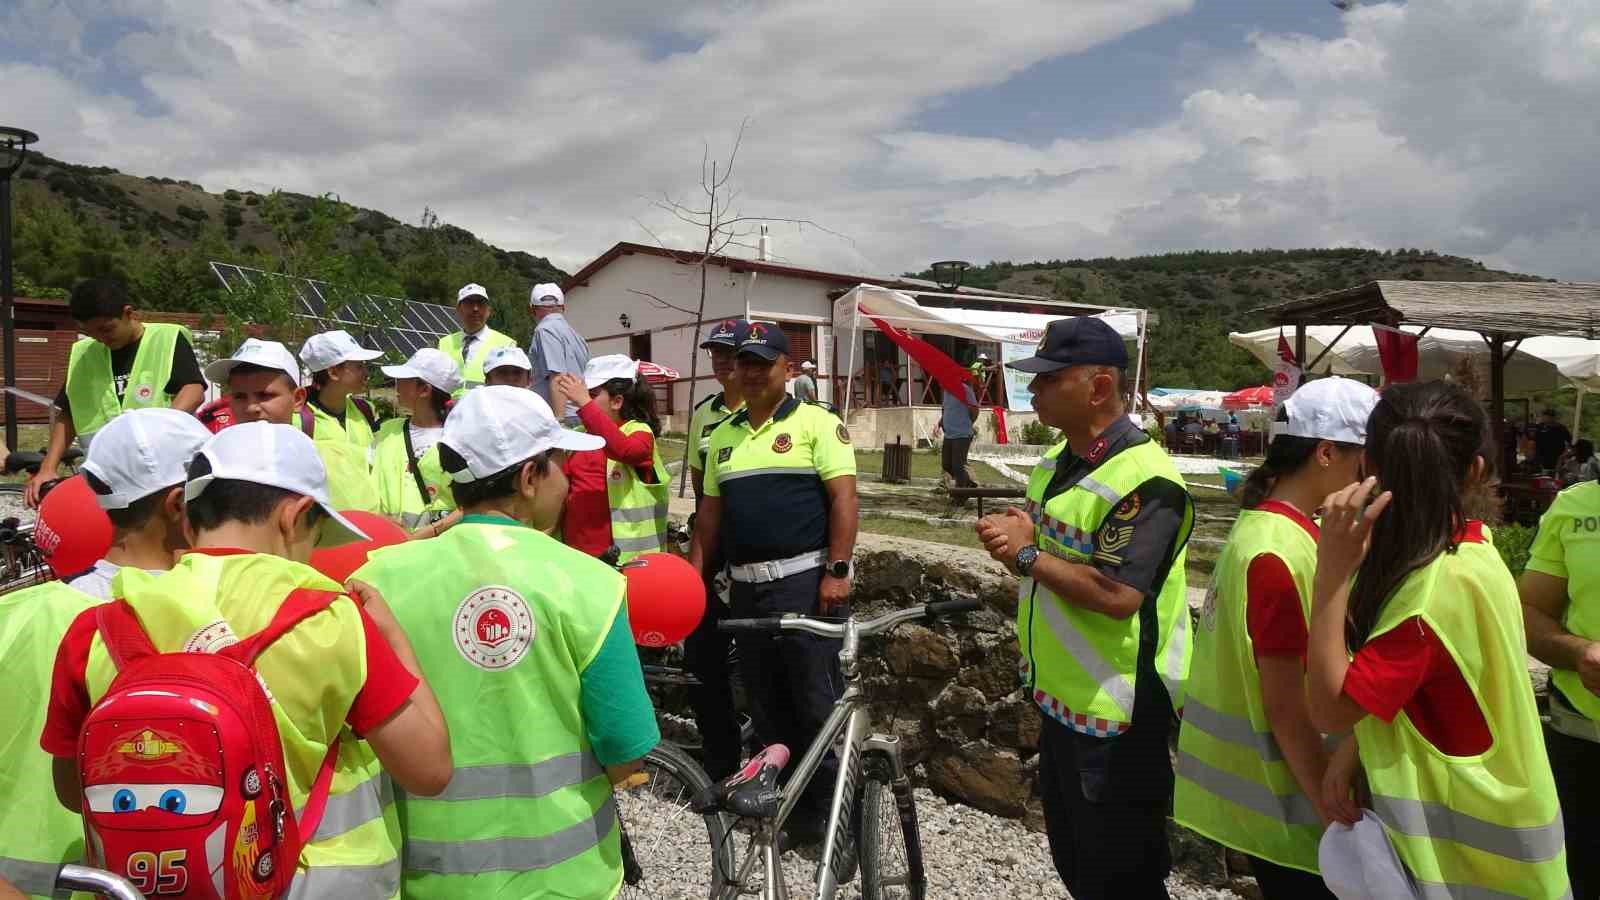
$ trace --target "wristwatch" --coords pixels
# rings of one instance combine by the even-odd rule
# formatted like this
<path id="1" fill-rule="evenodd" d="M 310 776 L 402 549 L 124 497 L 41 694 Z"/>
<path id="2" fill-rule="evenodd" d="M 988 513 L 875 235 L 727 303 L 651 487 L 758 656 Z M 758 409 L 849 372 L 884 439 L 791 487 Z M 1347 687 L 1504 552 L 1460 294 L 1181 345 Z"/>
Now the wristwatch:
<path id="1" fill-rule="evenodd" d="M 831 577 L 838 579 L 847 579 L 851 576 L 852 564 L 850 560 L 835 560 L 829 562 L 826 568 L 826 573 Z"/>
<path id="2" fill-rule="evenodd" d="M 1031 569 L 1039 557 L 1039 549 L 1037 545 L 1031 544 L 1023 547 L 1017 552 L 1014 565 L 1019 574 L 1024 577 L 1028 576 Z"/>

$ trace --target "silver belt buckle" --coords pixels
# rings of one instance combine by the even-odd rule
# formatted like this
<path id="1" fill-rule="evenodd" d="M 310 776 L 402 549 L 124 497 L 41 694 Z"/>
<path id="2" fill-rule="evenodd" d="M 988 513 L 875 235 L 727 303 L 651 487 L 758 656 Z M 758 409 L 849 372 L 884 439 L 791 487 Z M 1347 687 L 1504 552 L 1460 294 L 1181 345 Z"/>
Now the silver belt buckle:
<path id="1" fill-rule="evenodd" d="M 781 579 L 781 561 L 765 561 L 761 564 L 762 580 L 766 582 L 773 582 Z"/>

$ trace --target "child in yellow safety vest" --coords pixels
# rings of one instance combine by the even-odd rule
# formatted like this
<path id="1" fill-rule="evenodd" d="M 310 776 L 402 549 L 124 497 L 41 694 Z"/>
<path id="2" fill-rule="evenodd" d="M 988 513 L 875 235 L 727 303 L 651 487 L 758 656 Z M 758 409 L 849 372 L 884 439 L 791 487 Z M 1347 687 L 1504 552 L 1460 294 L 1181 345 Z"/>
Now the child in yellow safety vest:
<path id="1" fill-rule="evenodd" d="M 205 370 L 206 377 L 223 387 L 225 395 L 229 397 L 232 419 L 235 424 L 258 421 L 295 426 L 304 431 L 300 417 L 307 403 L 307 392 L 298 362 L 285 346 L 278 342 L 249 338 L 230 357 L 214 361 Z M 334 506 L 339 510 L 378 512 L 378 496 L 369 469 L 366 450 L 342 439 L 316 440 L 315 445 L 327 472 L 330 495 Z"/>
<path id="2" fill-rule="evenodd" d="M 335 440 L 347 441 L 362 451 L 370 453 L 379 424 L 371 403 L 355 395 L 367 391 L 369 363 L 384 356 L 382 351 L 365 348 L 344 330 L 335 330 L 314 335 L 306 339 L 300 350 L 300 358 L 311 375 L 312 385 L 302 409 L 302 430 L 308 418 L 312 427 L 310 435 L 316 441 Z"/>
<path id="3" fill-rule="evenodd" d="M 1325 825 L 1336 817 L 1322 804 L 1322 784 L 1328 758 L 1322 734 L 1311 724 L 1305 701 L 1305 654 L 1319 530 L 1313 518 L 1327 496 L 1360 477 L 1368 417 L 1378 397 L 1370 387 L 1350 379 L 1326 377 L 1303 386 L 1287 401 L 1280 426 L 1262 465 L 1251 474 L 1242 491 L 1241 512 L 1216 563 L 1199 621 L 1178 747 L 1174 817 L 1181 824 L 1249 856 L 1251 870 L 1265 900 L 1304 900 L 1332 896 L 1318 873 L 1318 845 Z"/>
<path id="4" fill-rule="evenodd" d="M 384 375 L 395 380 L 397 404 L 411 413 L 408 417 L 390 419 L 380 428 L 373 454 L 373 477 L 378 490 L 381 513 L 398 522 L 416 538 L 436 537 L 461 517 L 450 490 L 450 479 L 441 467 L 437 446 L 451 401 L 451 395 L 463 385 L 459 369 L 449 356 L 435 348 L 421 348 L 403 365 L 381 367 Z"/>
<path id="5" fill-rule="evenodd" d="M 444 718 L 404 634 L 381 596 L 368 588 L 353 596 L 306 564 L 314 545 L 364 538 L 329 502 L 325 472 L 312 441 L 291 426 L 249 421 L 213 435 L 188 465 L 184 494 L 194 548 L 160 576 L 125 567 L 113 582 L 113 595 L 128 605 L 158 653 L 213 651 L 263 630 L 283 604 L 303 590 L 340 593 L 330 606 L 293 626 L 258 658 L 253 668 L 270 696 L 286 764 L 289 800 L 297 811 L 305 806 L 331 746 L 338 745 L 320 825 L 301 851 L 291 896 L 389 899 L 400 894 L 399 824 L 382 782 L 384 773 L 407 792 L 434 796 L 444 789 L 454 768 Z M 91 608 L 72 621 L 57 651 L 48 712 L 40 744 L 54 759 L 54 781 L 60 803 L 76 812 L 81 800 L 78 770 L 78 734 L 94 703 L 104 696 L 117 672 Z"/>
<path id="6" fill-rule="evenodd" d="M 1516 586 L 1478 513 L 1493 508 L 1489 472 L 1495 446 L 1483 408 L 1457 385 L 1433 382 L 1387 386 L 1368 423 L 1367 478 L 1330 495 L 1324 504 L 1308 648 L 1308 704 L 1313 724 L 1332 735 L 1352 729 L 1371 797 L 1369 816 L 1379 823 L 1405 872 L 1387 866 L 1388 879 L 1426 897 L 1497 896 L 1556 898 L 1570 895 L 1562 818 L 1526 665 L 1526 638 Z M 1357 813 L 1349 797 L 1356 761 L 1343 754 L 1330 763 L 1323 804 L 1352 819 Z M 1369 877 L 1377 864 L 1366 853 L 1359 878 Z M 1350 873 L 1323 870 L 1326 880 L 1345 882 Z"/>
<path id="7" fill-rule="evenodd" d="M 577 407 L 584 430 L 606 440 L 603 450 L 572 454 L 565 469 L 572 486 L 560 527 L 565 543 L 597 557 L 615 545 L 623 563 L 642 553 L 661 551 L 666 537 L 669 479 L 655 443 L 661 429 L 650 387 L 639 374 L 639 363 L 621 354 L 595 357 L 587 363 L 583 379 L 562 372 L 552 376 L 553 393 Z"/>

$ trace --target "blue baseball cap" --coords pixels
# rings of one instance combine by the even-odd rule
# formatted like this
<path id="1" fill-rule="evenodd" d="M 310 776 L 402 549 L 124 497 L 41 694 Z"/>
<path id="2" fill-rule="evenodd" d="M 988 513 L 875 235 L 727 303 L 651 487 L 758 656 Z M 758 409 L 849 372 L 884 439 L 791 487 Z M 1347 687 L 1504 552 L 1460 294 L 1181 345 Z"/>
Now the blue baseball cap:
<path id="1" fill-rule="evenodd" d="M 1046 373 L 1078 365 L 1098 365 L 1126 369 L 1129 362 L 1126 347 L 1121 337 L 1113 327 L 1101 319 L 1088 316 L 1079 316 L 1050 322 L 1034 356 L 1006 365 L 1013 370 L 1030 373 Z"/>
<path id="2" fill-rule="evenodd" d="M 706 337 L 699 346 L 702 350 L 717 346 L 733 349 L 738 347 L 741 332 L 748 324 L 743 318 L 730 318 L 713 325 Z"/>
<path id="3" fill-rule="evenodd" d="M 786 335 L 776 323 L 768 322 L 749 322 L 743 330 L 740 337 L 737 351 L 739 355 L 751 354 L 768 361 L 774 360 L 781 354 L 787 354 L 790 348 Z"/>

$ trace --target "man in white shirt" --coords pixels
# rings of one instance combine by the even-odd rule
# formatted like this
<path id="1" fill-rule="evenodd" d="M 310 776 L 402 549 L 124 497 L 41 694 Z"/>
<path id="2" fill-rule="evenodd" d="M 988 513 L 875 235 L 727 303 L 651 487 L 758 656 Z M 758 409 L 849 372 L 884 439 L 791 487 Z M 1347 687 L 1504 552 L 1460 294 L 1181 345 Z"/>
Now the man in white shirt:
<path id="1" fill-rule="evenodd" d="M 184 533 L 183 490 L 188 462 L 212 435 L 192 414 L 168 407 L 131 410 L 111 421 L 96 436 L 83 467 L 85 478 L 113 526 L 112 546 L 87 572 L 65 579 L 72 588 L 104 600 L 111 599 L 111 582 L 121 567 L 131 566 L 158 573 L 171 569 L 177 554 L 189 546 Z"/>
<path id="2" fill-rule="evenodd" d="M 436 347 L 450 356 L 462 373 L 464 387 L 455 393 L 459 397 L 464 391 L 483 384 L 483 362 L 488 352 L 498 347 L 515 345 L 515 340 L 487 325 L 491 310 L 487 289 L 475 283 L 469 283 L 458 291 L 456 315 L 463 330 L 442 337 Z"/>

